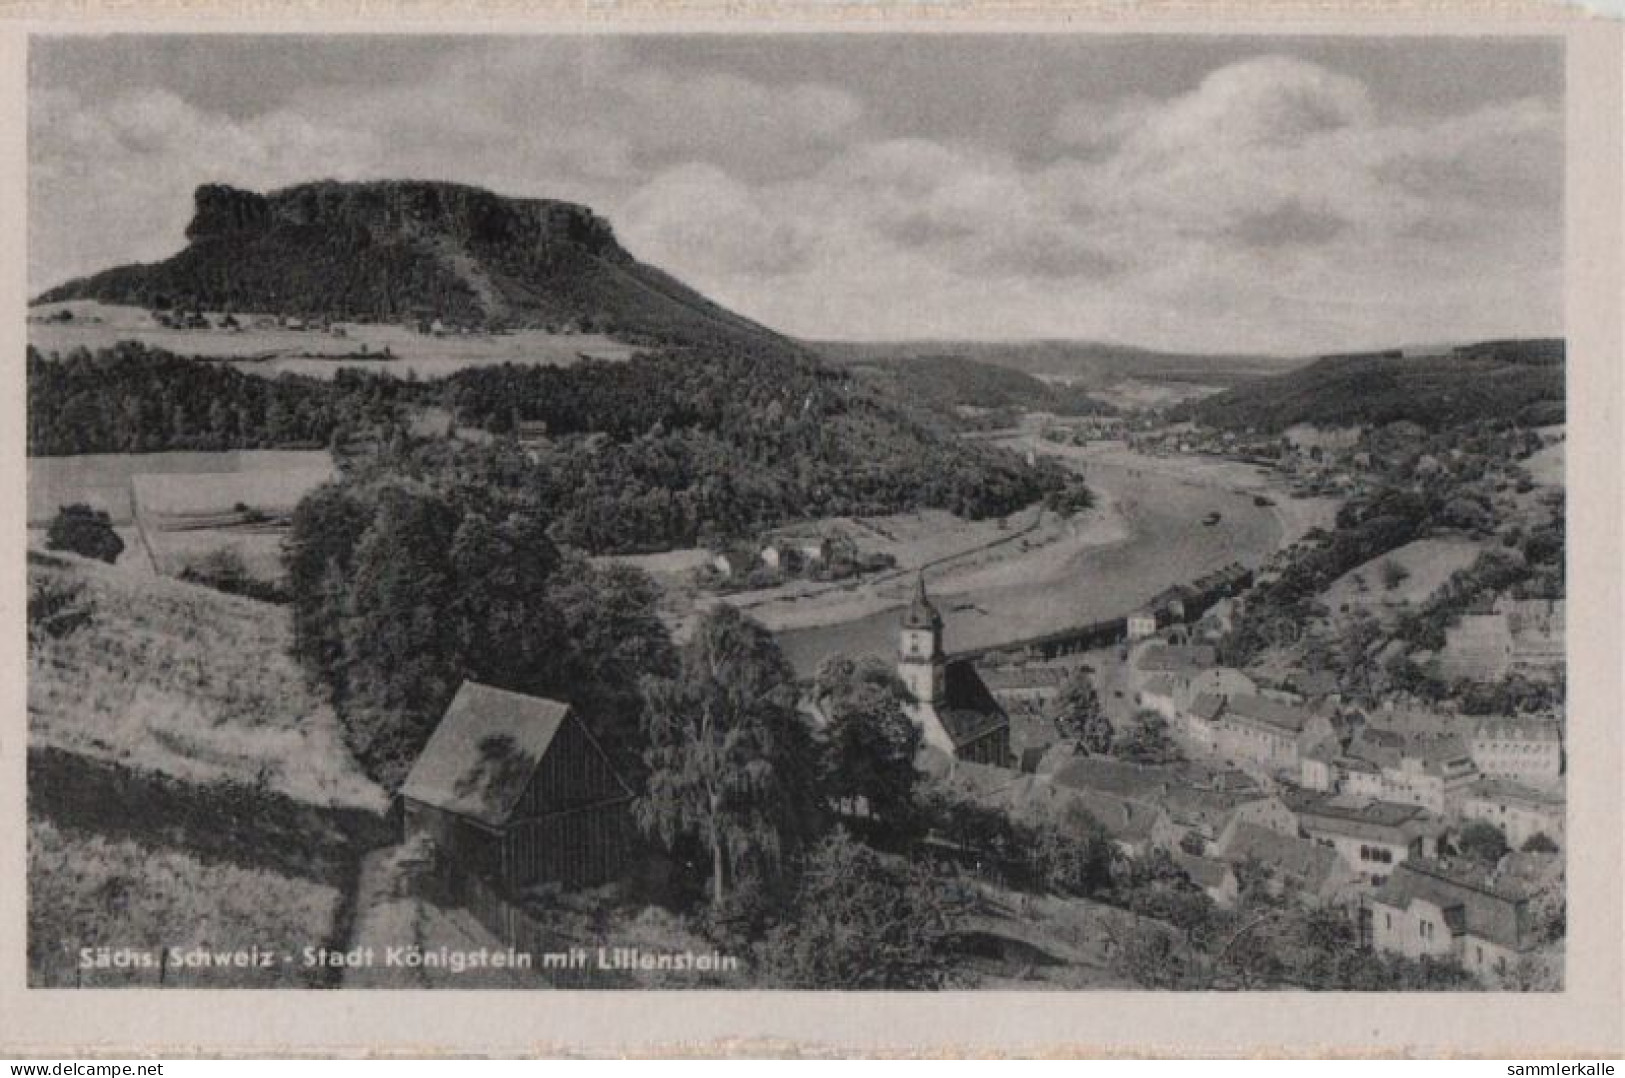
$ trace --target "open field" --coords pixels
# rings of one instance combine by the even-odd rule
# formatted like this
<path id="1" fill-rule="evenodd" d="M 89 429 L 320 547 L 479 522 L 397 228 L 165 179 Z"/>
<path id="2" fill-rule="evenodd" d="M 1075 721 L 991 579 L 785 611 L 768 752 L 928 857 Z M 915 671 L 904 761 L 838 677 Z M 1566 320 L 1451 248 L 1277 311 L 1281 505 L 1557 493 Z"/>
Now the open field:
<path id="1" fill-rule="evenodd" d="M 1138 411 L 1165 408 L 1187 401 L 1199 399 L 1225 391 L 1223 386 L 1181 381 L 1154 382 L 1137 379 L 1126 379 L 1091 391 L 1090 396 L 1123 411 Z"/>
<path id="2" fill-rule="evenodd" d="M 607 360 L 623 360 L 637 353 L 636 348 L 599 334 L 553 334 L 538 330 L 521 330 L 510 333 L 433 336 L 393 324 L 341 323 L 343 337 L 317 330 L 301 330 L 255 325 L 256 314 L 234 313 L 243 329 L 171 329 L 156 324 L 144 309 L 73 300 L 31 308 L 28 341 L 43 353 L 66 353 L 80 347 L 96 350 L 130 339 L 180 355 L 230 360 L 240 371 L 267 376 L 290 373 L 330 379 L 339 368 L 352 367 L 426 379 L 442 377 L 466 367 L 513 363 L 554 366 L 573 364 L 585 356 Z M 44 317 L 64 308 L 75 312 L 72 322 L 42 321 Z M 387 348 L 393 359 L 380 358 Z M 207 312 L 216 321 L 222 312 Z"/>
<path id="3" fill-rule="evenodd" d="M 135 949 L 160 961 L 164 952 L 258 948 L 297 956 L 304 947 L 332 943 L 343 897 L 336 887 L 304 878 L 205 860 L 180 849 L 123 838 L 110 838 L 32 817 L 28 826 L 28 894 L 29 984 L 33 987 L 311 987 L 325 983 L 325 971 L 277 961 L 269 968 L 165 968 L 161 981 L 158 969 L 78 969 L 79 948 Z"/>
<path id="4" fill-rule="evenodd" d="M 1565 477 L 1565 442 L 1560 439 L 1549 444 L 1520 463 L 1529 473 L 1535 483 L 1544 486 L 1563 486 Z"/>
<path id="5" fill-rule="evenodd" d="M 251 577 L 269 582 L 282 576 L 281 528 L 255 526 L 234 508 L 238 505 L 272 516 L 290 514 L 302 496 L 334 475 L 331 459 L 325 451 L 281 450 L 247 450 L 219 452 L 181 451 L 140 454 L 91 454 L 57 457 L 31 457 L 28 461 L 28 518 L 31 547 L 44 549 L 44 530 L 61 506 L 80 502 L 107 511 L 126 547 L 117 564 L 121 569 L 174 575 L 217 550 L 235 553 Z"/>
<path id="6" fill-rule="evenodd" d="M 1472 564 L 1486 544 L 1467 539 L 1438 538 L 1415 541 L 1359 566 L 1332 583 L 1322 594 L 1321 600 L 1335 616 L 1347 607 L 1349 612 L 1363 610 L 1382 618 L 1394 617 L 1403 609 L 1420 605 L 1455 572 Z M 1388 562 L 1396 563 L 1409 575 L 1391 590 L 1384 582 L 1384 570 Z M 1356 577 L 1364 582 L 1363 589 Z"/>
<path id="7" fill-rule="evenodd" d="M 81 502 L 107 511 L 115 524 L 131 524 L 135 521 L 131 478 L 137 475 L 175 475 L 245 473 L 272 473 L 252 481 L 256 491 L 277 480 L 273 476 L 306 475 L 333 468 L 330 456 L 323 450 L 241 450 L 220 452 L 190 451 L 120 454 L 86 454 L 67 456 L 32 456 L 28 458 L 28 523 L 32 526 L 46 526 L 62 505 Z M 290 492 L 295 503 L 303 490 Z"/>
<path id="8" fill-rule="evenodd" d="M 290 632 L 285 609 L 162 578 L 136 576 L 67 555 L 50 564 L 29 564 L 29 578 L 82 584 L 94 611 L 90 624 L 62 638 L 41 640 L 31 657 L 28 698 L 31 747 L 50 746 L 193 782 L 236 781 L 314 804 L 382 811 L 387 804 L 383 791 L 362 775 L 344 745 L 336 716 L 308 687 L 289 654 Z"/>

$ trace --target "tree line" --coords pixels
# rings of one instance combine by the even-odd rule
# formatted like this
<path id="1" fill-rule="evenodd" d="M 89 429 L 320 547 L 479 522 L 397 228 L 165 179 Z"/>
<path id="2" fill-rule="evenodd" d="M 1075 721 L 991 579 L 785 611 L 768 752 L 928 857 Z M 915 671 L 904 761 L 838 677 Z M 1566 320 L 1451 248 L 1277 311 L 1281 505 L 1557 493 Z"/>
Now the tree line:
<path id="1" fill-rule="evenodd" d="M 342 369 L 331 383 L 290 375 L 269 379 L 127 343 L 51 360 L 29 350 L 29 452 L 38 455 L 195 449 L 213 450 L 331 445 L 358 471 L 399 470 L 444 483 L 476 471 L 518 489 L 546 514 L 553 542 L 595 554 L 647 552 L 753 535 L 796 519 L 941 508 L 972 518 L 1003 515 L 1042 499 L 1073 510 L 1089 503 L 1081 480 L 1048 461 L 1029 466 L 1004 450 L 968 443 L 800 356 L 722 348 L 706 355 L 673 350 L 618 364 L 591 362 L 564 368 L 505 366 L 468 369 L 443 380 L 422 382 Z M 495 438 L 417 437 L 411 421 L 423 408 L 452 408 L 458 424 L 495 434 Z M 514 436 L 521 423 L 546 426 L 548 438 L 522 445 Z"/>

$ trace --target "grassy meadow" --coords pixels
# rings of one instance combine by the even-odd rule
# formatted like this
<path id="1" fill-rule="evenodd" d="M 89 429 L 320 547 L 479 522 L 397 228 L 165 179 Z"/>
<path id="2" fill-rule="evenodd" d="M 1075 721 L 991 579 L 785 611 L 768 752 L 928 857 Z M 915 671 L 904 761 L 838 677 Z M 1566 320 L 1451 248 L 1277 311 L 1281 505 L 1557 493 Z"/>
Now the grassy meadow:
<path id="1" fill-rule="evenodd" d="M 74 557 L 36 558 L 29 566 L 30 578 L 80 583 L 95 612 L 89 625 L 63 638 L 42 640 L 30 658 L 29 705 L 31 746 L 50 746 L 194 782 L 235 781 L 317 805 L 383 811 L 386 795 L 362 775 L 343 744 L 337 719 L 329 705 L 309 689 L 289 653 L 290 632 L 285 609 L 162 578 L 135 576 Z"/>
<path id="2" fill-rule="evenodd" d="M 635 347 L 597 333 L 552 333 L 532 328 L 499 334 L 427 335 L 397 324 L 341 323 L 342 336 L 313 329 L 300 330 L 254 324 L 255 315 L 236 312 L 241 330 L 175 329 L 160 326 L 141 308 L 79 301 L 33 307 L 27 329 L 29 342 L 43 353 L 65 354 L 77 348 L 100 349 L 130 339 L 180 355 L 225 360 L 247 373 L 273 377 L 286 372 L 327 379 L 345 366 L 425 379 L 447 376 L 463 368 L 508 363 L 553 366 L 574 364 L 584 355 L 597 359 L 624 360 L 638 353 Z M 72 321 L 46 321 L 61 309 L 74 312 Z M 386 349 L 393 359 L 380 359 Z M 217 321 L 222 312 L 210 312 Z"/>
<path id="3" fill-rule="evenodd" d="M 326 983 L 331 974 L 306 968 L 296 959 L 302 948 L 336 941 L 343 894 L 337 887 L 305 878 L 207 860 L 183 850 L 126 838 L 110 838 L 32 817 L 28 829 L 28 897 L 29 983 L 31 987 L 312 987 Z M 266 968 L 166 967 L 161 980 L 157 969 L 80 969 L 80 948 L 131 949 L 162 957 L 165 948 L 183 954 L 190 948 L 236 949 L 253 947 L 295 955 L 295 961 Z"/>

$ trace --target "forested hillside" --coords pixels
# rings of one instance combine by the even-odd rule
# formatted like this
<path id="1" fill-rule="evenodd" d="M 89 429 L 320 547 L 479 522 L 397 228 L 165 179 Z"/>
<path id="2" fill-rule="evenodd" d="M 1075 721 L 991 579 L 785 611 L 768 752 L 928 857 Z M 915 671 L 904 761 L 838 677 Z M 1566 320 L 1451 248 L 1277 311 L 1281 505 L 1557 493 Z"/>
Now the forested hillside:
<path id="1" fill-rule="evenodd" d="M 183 358 L 130 341 L 93 353 L 80 351 L 52 361 L 32 347 L 27 348 L 28 451 L 30 455 L 313 447 L 326 446 L 341 436 L 382 430 L 404 421 L 406 402 L 423 396 L 420 388 L 393 378 L 343 370 L 332 383 L 290 375 L 269 379 L 246 375 L 228 366 Z"/>
<path id="2" fill-rule="evenodd" d="M 273 381 L 126 343 L 112 350 L 51 360 L 29 355 L 29 453 L 39 455 L 184 449 L 232 449 L 331 445 L 348 450 L 351 468 L 364 472 L 386 450 L 385 468 L 403 468 L 426 478 L 494 468 L 546 513 L 555 540 L 595 554 L 653 551 L 738 535 L 809 517 L 938 508 L 975 518 L 1000 515 L 1075 487 L 1078 481 L 1052 464 L 1027 465 L 1007 451 L 967 442 L 807 358 L 784 353 L 671 349 L 627 363 L 585 363 L 568 369 L 506 366 L 464 370 L 446 380 L 419 382 L 348 372 L 328 383 L 286 374 Z M 449 406 L 461 425 L 496 433 L 498 444 L 481 446 L 457 439 L 416 443 L 407 433 L 413 413 L 430 406 Z M 502 440 L 521 421 L 545 423 L 548 438 L 524 452 Z"/>
<path id="3" fill-rule="evenodd" d="M 1390 353 L 1325 357 L 1299 370 L 1243 384 L 1219 395 L 1183 406 L 1175 414 L 1215 427 L 1275 433 L 1301 422 L 1333 427 L 1409 420 L 1433 431 L 1482 419 L 1514 420 L 1529 426 L 1561 423 L 1564 417 L 1564 342 L 1558 340 L 1484 342 L 1435 355 L 1407 356 Z"/>
<path id="4" fill-rule="evenodd" d="M 857 364 L 849 368 L 858 379 L 903 399 L 915 400 L 947 413 L 964 408 L 999 411 L 1018 409 L 1044 411 L 1067 415 L 1088 415 L 1108 411 L 1108 407 L 1081 388 L 1051 385 L 1027 373 L 954 355 L 911 357 Z"/>

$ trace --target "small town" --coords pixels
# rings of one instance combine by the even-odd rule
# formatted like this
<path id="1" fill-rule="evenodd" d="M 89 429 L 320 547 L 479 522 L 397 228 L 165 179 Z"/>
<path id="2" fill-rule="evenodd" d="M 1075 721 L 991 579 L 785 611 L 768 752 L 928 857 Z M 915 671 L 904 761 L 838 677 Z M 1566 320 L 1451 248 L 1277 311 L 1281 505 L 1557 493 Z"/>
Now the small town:
<path id="1" fill-rule="evenodd" d="M 41 52 L 52 122 L 38 125 L 40 234 L 27 318 L 27 983 L 34 988 L 1547 993 L 1566 991 L 1570 764 L 1592 714 L 1568 714 L 1568 490 L 1571 353 L 1554 273 L 1513 272 L 1549 252 L 1561 78 L 1487 114 L 1441 103 L 1428 56 L 1404 78 L 1308 42 L 1224 46 L 1177 78 L 1148 66 L 1135 98 L 1068 90 L 1094 59 L 1036 60 L 1052 90 L 1016 107 L 953 40 L 922 47 L 958 75 L 919 79 L 919 114 L 869 84 L 864 123 L 803 131 L 858 90 L 779 85 L 742 44 L 669 45 L 689 65 L 721 64 L 674 126 L 758 80 L 801 96 L 734 176 L 690 160 L 628 112 L 590 175 L 393 157 L 400 135 L 336 143 L 381 156 L 345 170 L 298 160 L 254 182 L 172 145 L 128 164 L 154 208 L 119 217 L 135 240 L 82 223 L 61 192 L 100 189 L 85 156 L 158 136 L 123 128 L 157 89 L 109 117 L 74 89 L 88 78 L 156 80 L 180 107 L 188 91 L 136 43 L 85 39 Z M 568 95 L 602 75 L 569 41 L 533 43 L 573 75 L 536 100 L 572 100 L 571 139 L 643 64 L 583 103 Z M 1453 153 L 1504 187 L 1481 207 L 1460 193 Z M 483 98 L 455 138 L 518 128 Z M 373 46 L 413 71 L 441 56 L 405 39 Z M 1464 264 L 1508 275 L 1495 291 L 1439 279 Z M 1498 122 L 1543 151 L 1504 155 Z M 810 72 L 834 43 L 798 43 Z M 691 152 L 734 153 L 697 131 Z"/>

